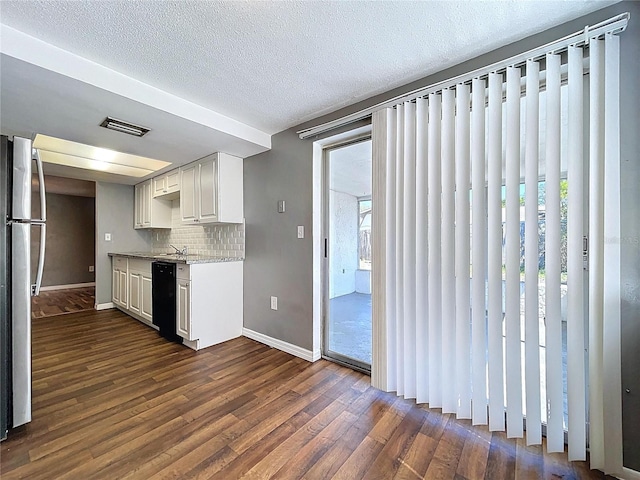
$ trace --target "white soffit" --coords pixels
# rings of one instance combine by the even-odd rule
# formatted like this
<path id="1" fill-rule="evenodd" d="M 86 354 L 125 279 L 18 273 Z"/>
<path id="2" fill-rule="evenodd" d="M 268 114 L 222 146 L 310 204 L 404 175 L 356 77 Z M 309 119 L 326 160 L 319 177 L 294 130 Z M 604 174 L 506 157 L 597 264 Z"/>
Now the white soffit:
<path id="1" fill-rule="evenodd" d="M 72 73 L 97 83 L 99 75 L 91 74 L 88 62 L 105 66 L 104 82 L 124 96 L 132 93 L 135 78 L 141 88 L 135 99 L 157 105 L 207 124 L 232 124 L 231 120 L 271 134 L 426 76 L 616 2 L 591 0 L 417 1 L 412 2 L 392 1 L 364 2 L 346 1 L 157 1 L 95 1 L 89 2 L 1 1 L 2 23 L 89 60 Z M 62 56 L 42 52 L 38 61 L 60 70 Z"/>
<path id="2" fill-rule="evenodd" d="M 0 27 L 0 50 L 3 56 L 2 68 L 5 68 L 4 57 L 10 57 L 100 89 L 206 127 L 226 135 L 234 137 L 243 142 L 252 144 L 263 151 L 271 147 L 270 134 L 167 92 L 60 48 L 3 24 Z M 103 116 L 111 115 L 110 111 L 104 111 Z M 57 6 L 63 4 L 55 2 Z"/>

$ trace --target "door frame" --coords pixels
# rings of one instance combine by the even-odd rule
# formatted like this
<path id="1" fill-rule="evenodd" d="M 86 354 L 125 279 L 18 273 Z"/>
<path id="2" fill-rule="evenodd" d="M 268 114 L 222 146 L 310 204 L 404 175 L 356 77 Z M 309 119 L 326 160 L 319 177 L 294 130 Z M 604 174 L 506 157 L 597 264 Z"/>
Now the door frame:
<path id="1" fill-rule="evenodd" d="M 361 135 L 372 135 L 372 123 L 367 123 L 354 129 L 352 124 L 345 129 L 339 129 L 338 133 L 314 140 L 312 146 L 312 248 L 313 252 L 312 281 L 312 352 L 311 361 L 315 362 L 321 358 L 322 328 L 323 282 L 322 269 L 324 250 L 324 240 L 322 227 L 324 215 L 323 198 L 323 148 L 332 144 Z"/>

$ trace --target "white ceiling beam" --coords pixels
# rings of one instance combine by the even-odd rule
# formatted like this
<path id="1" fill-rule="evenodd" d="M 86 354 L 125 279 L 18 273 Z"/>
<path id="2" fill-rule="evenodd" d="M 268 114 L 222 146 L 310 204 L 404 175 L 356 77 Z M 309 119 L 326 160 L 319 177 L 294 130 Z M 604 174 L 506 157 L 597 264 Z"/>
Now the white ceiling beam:
<path id="1" fill-rule="evenodd" d="M 0 25 L 0 52 L 6 55 L 37 66 L 83 82 L 188 120 L 267 149 L 271 149 L 271 135 L 255 128 L 147 84 L 134 79 L 94 62 L 59 48 L 5 25 Z"/>

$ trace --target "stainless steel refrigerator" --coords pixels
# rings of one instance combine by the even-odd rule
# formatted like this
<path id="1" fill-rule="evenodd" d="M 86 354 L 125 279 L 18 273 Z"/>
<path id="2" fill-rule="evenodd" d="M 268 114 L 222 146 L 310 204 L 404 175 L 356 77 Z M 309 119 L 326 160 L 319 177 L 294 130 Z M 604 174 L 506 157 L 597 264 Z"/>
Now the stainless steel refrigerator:
<path id="1" fill-rule="evenodd" d="M 30 139 L 15 137 L 11 140 L 5 136 L 1 136 L 0 182 L 0 290 L 0 439 L 4 440 L 7 436 L 9 429 L 31 422 L 31 296 L 39 294 L 43 270 L 46 233 L 46 208 L 42 165 Z M 39 256 L 35 284 L 31 284 L 31 236 L 33 227 L 38 227 L 40 237 Z M 32 165 L 36 166 L 40 204 L 41 219 L 32 219 Z"/>

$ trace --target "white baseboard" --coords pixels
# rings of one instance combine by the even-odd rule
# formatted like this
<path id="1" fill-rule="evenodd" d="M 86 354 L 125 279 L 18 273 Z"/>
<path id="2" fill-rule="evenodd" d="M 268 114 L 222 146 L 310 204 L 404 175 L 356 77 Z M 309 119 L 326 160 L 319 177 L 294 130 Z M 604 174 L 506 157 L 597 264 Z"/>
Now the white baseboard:
<path id="1" fill-rule="evenodd" d="M 640 472 L 624 467 L 623 468 L 623 476 L 619 478 L 623 478 L 625 480 L 640 480 Z"/>
<path id="2" fill-rule="evenodd" d="M 311 350 L 305 349 L 298 346 L 263 334 L 243 327 L 243 336 L 254 340 L 290 354 L 310 362 L 314 362 L 320 359 L 321 355 L 320 351 L 316 352 L 312 352 Z"/>
<path id="3" fill-rule="evenodd" d="M 48 291 L 68 289 L 82 288 L 94 286 L 95 288 L 95 282 L 88 282 L 86 283 L 71 284 L 61 285 L 55 285 L 51 286 L 41 287 L 40 291 Z"/>
<path id="4" fill-rule="evenodd" d="M 101 310 L 110 309 L 116 308 L 116 307 L 113 302 L 106 302 L 108 303 L 95 304 L 95 309 L 99 311 Z"/>

